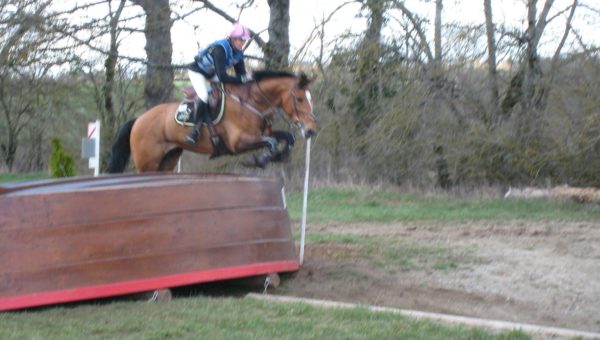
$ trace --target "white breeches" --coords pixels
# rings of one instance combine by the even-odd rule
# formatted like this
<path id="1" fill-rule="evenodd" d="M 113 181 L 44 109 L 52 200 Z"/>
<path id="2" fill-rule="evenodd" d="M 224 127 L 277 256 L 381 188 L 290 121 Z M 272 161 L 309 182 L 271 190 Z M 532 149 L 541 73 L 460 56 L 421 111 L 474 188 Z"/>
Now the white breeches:
<path id="1" fill-rule="evenodd" d="M 189 70 L 188 71 L 188 76 L 196 93 L 201 100 L 206 103 L 208 102 L 208 88 L 209 84 L 203 74 Z"/>

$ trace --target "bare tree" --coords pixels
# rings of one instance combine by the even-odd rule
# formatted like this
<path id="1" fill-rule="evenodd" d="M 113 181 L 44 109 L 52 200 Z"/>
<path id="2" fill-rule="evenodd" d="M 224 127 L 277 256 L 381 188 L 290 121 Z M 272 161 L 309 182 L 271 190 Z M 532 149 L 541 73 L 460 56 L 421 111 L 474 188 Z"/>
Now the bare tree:
<path id="1" fill-rule="evenodd" d="M 443 66 L 443 50 L 442 41 L 443 37 L 442 33 L 443 25 L 442 19 L 443 9 L 443 0 L 435 0 L 434 32 L 433 49 L 426 35 L 425 21 L 419 19 L 416 14 L 405 5 L 404 1 L 394 0 L 393 3 L 394 8 L 398 9 L 408 20 L 416 37 L 407 36 L 407 39 L 416 41 L 419 50 L 418 53 L 423 53 L 425 56 L 426 72 L 425 76 L 430 79 L 431 83 L 433 89 L 442 89 L 445 84 Z M 443 93 L 437 93 L 441 95 Z"/>
<path id="2" fill-rule="evenodd" d="M 115 90 L 116 72 L 118 61 L 118 40 L 119 32 L 118 27 L 122 12 L 125 6 L 126 0 L 120 0 L 117 9 L 113 12 L 110 0 L 108 0 L 109 10 L 109 30 L 110 42 L 108 54 L 105 61 L 105 80 L 102 93 L 104 100 L 104 108 L 100 111 L 101 115 L 102 127 L 101 131 L 102 133 L 101 140 L 105 141 L 101 144 L 102 148 L 100 158 L 102 161 L 101 168 L 104 172 L 108 167 L 108 160 L 110 152 L 110 145 L 109 141 L 116 135 L 116 131 L 120 122 L 117 121 L 113 96 L 113 91 Z"/>
<path id="3" fill-rule="evenodd" d="M 434 56 L 435 69 L 435 73 L 436 77 L 440 77 L 442 70 L 442 58 L 443 54 L 442 45 L 442 20 L 443 0 L 436 0 L 436 10 L 435 14 L 434 35 L 435 57 Z"/>
<path id="4" fill-rule="evenodd" d="M 288 68 L 288 62 L 290 49 L 289 30 L 290 15 L 289 12 L 290 0 L 268 0 L 267 2 L 270 8 L 270 15 L 268 31 L 269 33 L 269 41 L 265 50 L 266 68 L 269 69 L 284 69 Z"/>
<path id="5" fill-rule="evenodd" d="M 573 0 L 569 14 L 566 20 L 565 28 L 563 34 L 555 51 L 552 58 L 551 65 L 550 74 L 550 78 L 548 86 L 551 88 L 554 84 L 555 77 L 558 71 L 559 61 L 561 54 L 562 50 L 569 35 L 572 30 L 572 23 L 578 4 L 578 0 Z M 545 91 L 545 96 L 542 101 L 545 105 L 549 91 Z"/>
<path id="6" fill-rule="evenodd" d="M 491 109 L 492 115 L 488 114 L 485 119 L 488 125 L 492 123 L 499 104 L 499 100 L 498 77 L 497 73 L 496 46 L 495 32 L 491 2 L 491 0 L 484 0 L 484 10 L 486 26 L 487 47 L 488 53 L 488 61 L 487 63 L 488 67 L 489 87 L 490 95 Z"/>
<path id="7" fill-rule="evenodd" d="M 355 117 L 357 132 L 360 136 L 365 132 L 373 118 L 373 114 L 380 111 L 378 106 L 381 102 L 381 95 L 382 87 L 380 73 L 382 72 L 380 62 L 382 51 L 382 30 L 384 26 L 384 16 L 389 0 L 366 0 L 362 2 L 363 8 L 367 13 L 367 29 L 358 45 L 357 52 L 357 58 L 355 75 L 355 82 L 357 85 L 353 94 L 353 110 Z"/>
<path id="8" fill-rule="evenodd" d="M 0 72 L 0 109 L 2 120 L 0 124 L 0 130 L 4 130 L 0 135 L 0 150 L 3 161 L 8 170 L 12 172 L 19 143 L 19 138 L 35 120 L 42 110 L 44 103 L 39 101 L 46 89 L 41 83 L 53 65 L 63 63 L 68 56 L 54 54 L 57 38 L 52 29 L 52 22 L 47 18 L 52 14 L 47 10 L 53 1 L 14 0 L 12 1 L 1 1 L 0 6 L 2 10 L 0 17 Z"/>
<path id="9" fill-rule="evenodd" d="M 557 17 L 547 18 L 555 0 L 546 0 L 538 17 L 537 10 L 538 0 L 527 0 L 527 31 L 519 38 L 525 46 L 523 61 L 519 70 L 512 78 L 509 87 L 501 104 L 503 113 L 508 114 L 519 103 L 521 107 L 521 116 L 524 121 L 520 125 L 523 129 L 528 130 L 531 121 L 536 119 L 529 119 L 528 117 L 534 114 L 533 109 L 540 106 L 541 100 L 544 96 L 544 88 L 540 86 L 540 79 L 542 75 L 542 71 L 538 49 L 540 41 L 549 21 Z"/>
<path id="10" fill-rule="evenodd" d="M 133 93 L 122 93 L 123 89 L 129 87 L 131 82 L 138 81 L 135 77 L 135 72 L 125 75 L 121 72 L 132 59 L 119 54 L 120 43 L 125 35 L 131 32 L 139 33 L 140 31 L 126 27 L 129 23 L 144 17 L 144 12 L 125 18 L 123 14 L 126 6 L 137 6 L 125 0 L 97 0 L 78 3 L 55 14 L 69 24 L 58 29 L 60 35 L 73 43 L 68 47 L 76 51 L 83 49 L 93 52 L 91 58 L 77 58 L 76 62 L 71 62 L 71 69 L 87 74 L 89 83 L 94 91 L 92 97 L 96 105 L 96 113 L 100 118 L 102 129 L 100 157 L 102 161 L 101 170 L 105 169 L 112 140 L 118 127 L 133 114 L 133 109 L 139 102 Z M 85 20 L 68 20 L 77 15 L 93 12 L 97 15 L 89 17 Z M 103 74 L 100 74 L 97 60 L 103 60 Z M 136 62 L 148 65 L 146 60 L 135 59 Z M 148 90 L 148 81 L 145 88 Z"/>
<path id="11" fill-rule="evenodd" d="M 3 45 L 0 51 L 0 65 L 4 65 L 9 61 L 11 50 L 14 50 L 29 31 L 38 29 L 41 25 L 44 19 L 42 15 L 53 1 L 49 0 L 36 4 L 30 1 L 7 1 L 2 3 L 2 7 L 6 8 L 9 5 L 15 6 L 16 12 L 11 15 L 11 13 L 3 14 L 2 27 Z M 35 6 L 34 11 L 30 13 L 26 8 L 30 6 Z"/>
<path id="12" fill-rule="evenodd" d="M 419 52 L 425 53 L 428 63 L 432 63 L 435 58 L 425 33 L 424 27 L 423 29 L 421 22 L 413 12 L 407 8 L 403 1 L 394 0 L 394 7 L 401 11 L 404 16 L 408 19 L 418 38 L 407 37 L 407 38 L 416 40 L 419 48 Z"/>
<path id="13" fill-rule="evenodd" d="M 192 0 L 203 4 L 203 8 L 205 8 L 220 16 L 231 23 L 235 23 L 235 22 L 239 21 L 239 17 L 243 11 L 254 3 L 254 0 L 250 0 L 245 3 L 241 6 L 239 15 L 236 17 L 234 17 L 215 5 L 209 0 Z M 258 35 L 251 28 L 250 31 L 253 40 L 261 49 L 265 53 L 267 47 L 267 43 Z"/>
<path id="14" fill-rule="evenodd" d="M 527 18 L 528 26 L 525 35 L 525 40 L 526 44 L 524 65 L 522 105 L 522 115 L 526 115 L 530 114 L 534 104 L 540 94 L 536 86 L 536 82 L 542 74 L 542 71 L 539 58 L 538 48 L 540 40 L 548 22 L 547 17 L 554 0 L 546 0 L 546 1 L 538 19 L 537 16 L 537 4 L 538 0 L 528 0 L 527 5 L 528 16 Z"/>
<path id="15" fill-rule="evenodd" d="M 172 22 L 170 17 L 171 13 L 169 0 L 132 0 L 132 2 L 142 7 L 146 14 L 146 20 L 144 32 L 146 39 L 146 44 L 145 48 L 148 60 L 147 66 L 145 91 L 146 105 L 148 108 L 169 100 L 172 96 L 173 88 L 174 72 L 171 66 L 172 58 L 172 51 L 171 30 Z"/>

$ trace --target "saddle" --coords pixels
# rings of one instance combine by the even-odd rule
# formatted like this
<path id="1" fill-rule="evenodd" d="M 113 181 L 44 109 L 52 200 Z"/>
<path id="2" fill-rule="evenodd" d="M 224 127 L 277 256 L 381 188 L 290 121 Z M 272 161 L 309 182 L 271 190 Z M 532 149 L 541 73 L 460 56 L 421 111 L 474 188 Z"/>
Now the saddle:
<path id="1" fill-rule="evenodd" d="M 194 89 L 190 86 L 183 87 L 184 99 L 180 104 L 175 114 L 175 119 L 178 124 L 184 126 L 194 126 L 196 110 L 196 105 L 198 98 Z M 225 109 L 225 91 L 222 83 L 211 82 L 211 88 L 209 92 L 208 107 L 212 125 L 218 124 L 222 119 Z"/>
<path id="2" fill-rule="evenodd" d="M 211 120 L 210 125 L 203 121 L 203 124 L 208 126 L 211 141 L 214 147 L 214 151 L 210 158 L 214 158 L 231 153 L 226 146 L 221 138 L 215 133 L 213 126 L 219 123 L 223 116 L 225 109 L 225 91 L 222 83 L 212 82 L 208 100 L 208 104 L 209 116 Z M 175 113 L 175 120 L 177 124 L 184 126 L 194 126 L 197 102 L 199 100 L 195 91 L 192 86 L 188 86 L 183 89 L 185 98 L 180 104 Z"/>

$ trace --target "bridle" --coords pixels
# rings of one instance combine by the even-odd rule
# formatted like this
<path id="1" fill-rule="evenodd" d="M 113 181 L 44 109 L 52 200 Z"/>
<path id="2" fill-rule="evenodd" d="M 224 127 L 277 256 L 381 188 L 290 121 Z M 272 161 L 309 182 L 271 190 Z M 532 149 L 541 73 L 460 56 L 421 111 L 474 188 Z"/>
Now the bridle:
<path id="1" fill-rule="evenodd" d="M 293 126 L 302 129 L 302 123 L 299 118 L 294 121 L 289 118 L 289 116 L 285 110 L 283 110 L 282 105 L 276 106 L 266 93 L 261 87 L 259 82 L 255 80 L 251 83 L 248 91 L 250 92 L 252 86 L 256 85 L 262 97 L 267 103 L 269 108 L 264 111 L 262 111 L 251 105 L 246 101 L 233 94 L 229 94 L 230 97 L 240 103 L 244 107 L 248 108 L 252 112 L 256 114 L 264 120 L 268 126 L 272 124 L 272 117 L 274 113 L 280 115 L 290 128 Z M 298 102 L 298 98 L 296 91 L 298 88 L 297 84 L 290 89 L 290 96 L 293 102 L 293 110 L 296 117 L 300 116 L 297 104 Z M 314 120 L 315 116 L 311 111 L 310 115 Z"/>
<path id="2" fill-rule="evenodd" d="M 298 99 L 298 98 L 295 91 L 297 89 L 297 85 L 295 85 L 293 89 L 292 87 L 291 94 L 292 98 L 293 97 L 294 110 L 296 114 L 297 117 L 299 117 L 299 111 L 297 107 Z M 312 102 L 311 104 L 309 99 L 309 102 L 311 106 L 311 111 L 308 113 L 313 120 L 317 119 L 316 118 L 314 114 L 312 112 Z"/>

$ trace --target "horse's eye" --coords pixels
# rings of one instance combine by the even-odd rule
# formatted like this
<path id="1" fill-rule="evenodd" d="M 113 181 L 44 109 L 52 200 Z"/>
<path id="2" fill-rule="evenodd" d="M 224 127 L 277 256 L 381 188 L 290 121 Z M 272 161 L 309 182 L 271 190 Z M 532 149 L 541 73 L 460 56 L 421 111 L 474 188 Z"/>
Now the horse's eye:
<path id="1" fill-rule="evenodd" d="M 301 103 L 304 101 L 304 98 L 297 98 L 297 100 L 300 104 Z"/>

